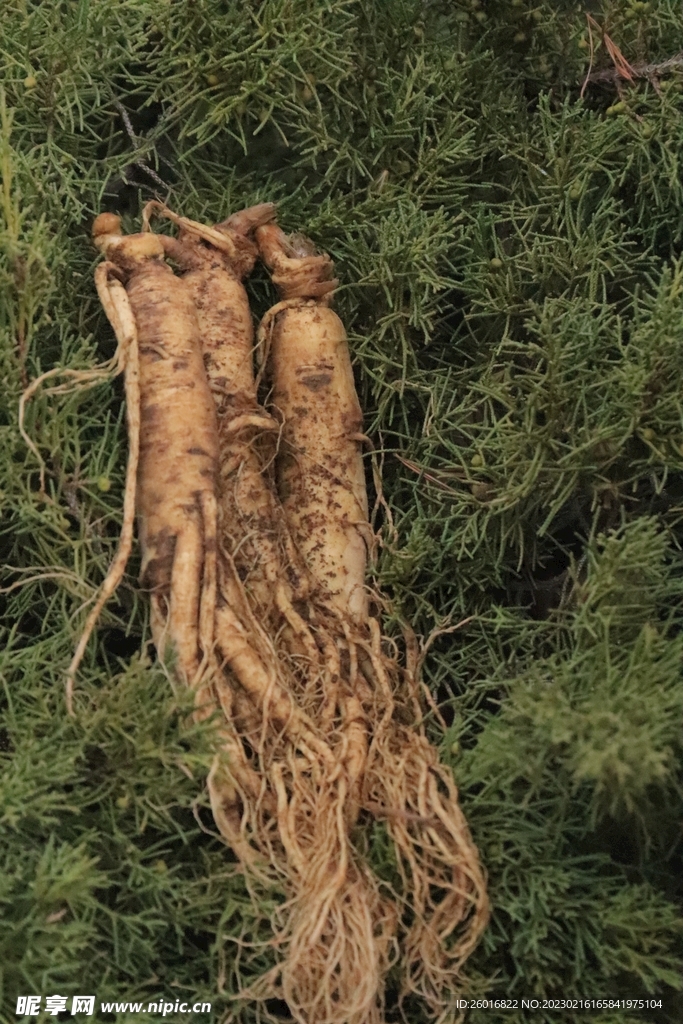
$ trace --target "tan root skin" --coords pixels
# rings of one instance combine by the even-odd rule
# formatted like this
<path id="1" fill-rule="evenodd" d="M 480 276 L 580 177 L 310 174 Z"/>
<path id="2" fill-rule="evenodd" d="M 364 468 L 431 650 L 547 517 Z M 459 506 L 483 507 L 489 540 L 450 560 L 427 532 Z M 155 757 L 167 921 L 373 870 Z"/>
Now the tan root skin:
<path id="1" fill-rule="evenodd" d="M 274 315 L 268 325 L 273 387 L 271 405 L 284 420 L 283 447 L 278 463 L 278 488 L 290 530 L 307 563 L 335 609 L 359 624 L 369 615 L 365 579 L 369 525 L 366 487 L 360 440 L 363 422 L 355 386 L 345 329 L 338 316 L 325 304 L 336 282 L 332 277 L 333 268 L 328 256 L 293 256 L 294 248 L 274 224 L 257 229 L 257 239 L 287 305 Z M 299 294 L 299 303 L 293 304 L 292 292 Z"/>
<path id="2" fill-rule="evenodd" d="M 313 305 L 284 310 L 276 317 L 272 335 L 273 407 L 284 417 L 283 448 L 279 461 L 278 487 L 288 523 L 306 561 L 331 603 L 344 615 L 348 615 L 357 623 L 367 619 L 368 603 L 365 581 L 367 556 L 368 512 L 363 462 L 358 436 L 362 430 L 362 415 L 355 389 L 344 327 L 335 313 L 325 306 Z"/>
<path id="3" fill-rule="evenodd" d="M 271 606 L 291 583 L 303 594 L 307 589 L 306 569 L 283 526 L 283 515 L 263 467 L 273 461 L 280 425 L 258 404 L 254 371 L 254 329 L 247 295 L 241 277 L 252 269 L 258 250 L 248 233 L 274 216 L 273 204 L 263 204 L 240 211 L 210 230 L 151 202 L 142 215 L 147 223 L 153 210 L 172 219 L 182 229 L 179 239 L 159 236 L 168 256 L 178 264 L 197 311 L 205 370 L 217 406 L 220 456 L 217 490 L 221 543 L 237 558 L 237 570 L 248 575 L 250 591 L 263 610 Z M 287 548 L 284 564 L 278 553 L 278 545 Z M 221 240 L 221 249 L 214 247 L 217 234 Z"/>
<path id="4" fill-rule="evenodd" d="M 142 552 L 141 585 L 151 593 L 153 638 L 162 658 L 167 652 L 177 659 L 179 671 L 189 684 L 195 682 L 203 653 L 199 641 L 200 606 L 206 556 L 216 552 L 215 487 L 218 447 L 216 412 L 202 362 L 197 316 L 190 292 L 164 261 L 164 247 L 154 234 L 119 236 L 110 214 L 98 219 L 93 229 L 96 244 L 125 275 L 128 300 L 137 326 L 140 382 L 140 450 L 137 486 L 137 511 Z"/>

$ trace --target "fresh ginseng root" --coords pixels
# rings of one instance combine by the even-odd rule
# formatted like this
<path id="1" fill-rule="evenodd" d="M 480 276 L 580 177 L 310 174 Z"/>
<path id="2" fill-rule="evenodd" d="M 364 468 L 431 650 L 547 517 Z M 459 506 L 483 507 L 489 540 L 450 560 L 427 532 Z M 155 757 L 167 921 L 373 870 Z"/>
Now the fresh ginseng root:
<path id="1" fill-rule="evenodd" d="M 283 448 L 279 456 L 278 485 L 289 528 L 320 588 L 315 594 L 328 636 L 335 634 L 343 669 L 334 697 L 337 710 L 326 709 L 331 720 L 340 712 L 348 749 L 356 752 L 346 763 L 348 784 L 358 790 L 358 803 L 383 821 L 395 847 L 403 891 L 396 894 L 399 907 L 404 992 L 419 994 L 438 1016 L 450 1008 L 459 989 L 460 968 L 480 937 L 489 917 L 485 878 L 459 802 L 456 785 L 425 734 L 415 674 L 391 652 L 396 646 L 382 636 L 379 621 L 369 610 L 364 579 L 369 528 L 361 457 L 362 425 L 343 325 L 328 307 L 334 285 L 332 262 L 299 236 L 288 239 L 275 224 L 267 224 L 255 232 L 263 259 L 271 269 L 282 300 L 267 313 L 261 326 L 262 346 L 270 355 L 273 406 L 283 418 Z"/>
<path id="2" fill-rule="evenodd" d="M 165 262 L 163 246 L 153 234 L 122 236 L 118 217 L 106 213 L 96 219 L 93 229 L 94 241 L 124 280 L 128 303 L 136 325 L 139 360 L 140 403 L 139 416 L 140 442 L 136 503 L 142 556 L 141 582 L 151 597 L 153 637 L 161 658 L 173 662 L 178 673 L 189 685 L 197 685 L 201 665 L 209 654 L 200 643 L 200 619 L 212 623 L 215 603 L 216 511 L 215 488 L 218 448 L 216 413 L 202 362 L 197 317 L 191 295 Z"/>

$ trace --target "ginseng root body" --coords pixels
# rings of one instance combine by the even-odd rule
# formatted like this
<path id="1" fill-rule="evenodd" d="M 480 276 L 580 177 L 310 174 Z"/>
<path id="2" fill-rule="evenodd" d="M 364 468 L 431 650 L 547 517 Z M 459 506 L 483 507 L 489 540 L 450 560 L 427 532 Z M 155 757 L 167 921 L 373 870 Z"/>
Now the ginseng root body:
<path id="1" fill-rule="evenodd" d="M 299 254 L 276 225 L 268 224 L 256 232 L 264 259 L 273 270 L 283 301 L 266 316 L 273 386 L 271 405 L 283 419 L 283 444 L 278 463 L 278 488 L 289 526 L 329 605 L 359 624 L 367 619 L 368 605 L 365 581 L 369 529 L 366 486 L 362 456 L 362 412 L 357 398 L 345 330 L 340 319 L 327 304 L 334 284 L 329 257 Z"/>
<path id="2" fill-rule="evenodd" d="M 278 489 L 290 528 L 310 569 L 330 601 L 343 614 L 360 623 L 366 619 L 368 612 L 365 572 L 367 558 L 368 508 L 360 439 L 362 416 L 355 390 L 345 331 L 337 315 L 326 306 L 315 304 L 282 310 L 273 328 L 271 355 L 274 385 L 271 405 L 284 416 L 283 448 L 278 467 Z"/>
<path id="3" fill-rule="evenodd" d="M 369 610 L 364 581 L 369 526 L 360 448 L 362 424 L 343 327 L 328 305 L 333 282 L 330 258 L 317 254 L 305 238 L 287 239 L 275 224 L 258 228 L 256 238 L 283 300 L 265 316 L 261 331 L 271 351 L 272 405 L 282 417 L 284 443 L 278 459 L 278 481 L 287 523 L 320 587 L 315 593 L 316 621 L 325 623 L 329 649 L 333 644 L 346 655 L 320 714 L 337 723 L 346 740 L 349 799 L 384 820 L 395 849 L 404 891 L 396 894 L 398 926 L 403 941 L 404 991 L 420 994 L 438 1015 L 444 1011 L 457 993 L 460 967 L 478 940 L 488 918 L 485 879 L 460 806 L 456 785 L 425 735 L 414 665 L 400 666 L 382 634 L 378 619 Z"/>
<path id="4" fill-rule="evenodd" d="M 199 626 L 201 615 L 212 620 L 215 592 L 208 567 L 215 563 L 216 539 L 215 485 L 218 450 L 216 411 L 203 367 L 197 317 L 192 295 L 164 261 L 164 248 L 153 234 L 121 236 L 119 219 L 109 214 L 98 216 L 93 228 L 95 242 L 123 277 L 137 327 L 140 382 L 140 451 L 137 486 L 137 510 L 142 557 L 141 584 L 150 593 L 154 642 L 161 656 L 176 660 L 178 670 L 188 683 L 194 683 L 204 654 L 200 645 Z"/>

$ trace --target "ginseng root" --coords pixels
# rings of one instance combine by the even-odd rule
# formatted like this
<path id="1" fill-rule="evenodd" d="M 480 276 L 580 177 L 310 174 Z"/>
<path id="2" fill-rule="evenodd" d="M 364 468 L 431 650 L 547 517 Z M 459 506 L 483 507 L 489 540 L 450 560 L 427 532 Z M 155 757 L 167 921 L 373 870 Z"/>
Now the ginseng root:
<path id="1" fill-rule="evenodd" d="M 137 483 L 137 509 L 142 556 L 141 583 L 151 596 L 153 642 L 162 658 L 173 663 L 176 671 L 190 685 L 198 685 L 200 665 L 211 651 L 201 649 L 199 634 L 200 617 L 213 621 L 215 601 L 215 579 L 216 525 L 215 482 L 218 452 L 217 422 L 214 403 L 204 374 L 195 307 L 190 294 L 165 262 L 163 248 L 155 234 L 122 236 L 119 217 L 104 213 L 94 222 L 93 235 L 95 243 L 125 279 L 126 296 L 137 328 L 140 383 L 140 450 Z"/>
<path id="2" fill-rule="evenodd" d="M 404 991 L 420 994 L 437 1014 L 453 1003 L 460 968 L 478 940 L 488 918 L 485 879 L 460 806 L 456 785 L 424 734 L 415 678 L 390 655 L 377 619 L 369 613 L 364 578 L 368 526 L 364 479 L 360 453 L 362 422 L 342 324 L 328 306 L 333 271 L 329 259 L 299 237 L 288 240 L 275 224 L 259 227 L 256 236 L 265 262 L 271 267 L 283 301 L 266 315 L 261 329 L 272 357 L 273 405 L 284 419 L 283 446 L 278 459 L 278 485 L 287 523 L 319 585 L 315 600 L 327 610 L 326 628 L 346 654 L 347 675 L 336 684 L 334 698 L 339 709 L 349 750 L 356 749 L 346 766 L 350 784 L 358 787 L 360 804 L 384 820 L 395 845 L 403 886 L 397 898 L 403 909 L 400 926 L 403 937 Z"/>
<path id="3" fill-rule="evenodd" d="M 270 402 L 284 416 L 283 447 L 278 462 L 278 489 L 287 520 L 308 565 L 331 605 L 356 622 L 364 622 L 368 613 L 365 575 L 369 527 L 366 488 L 361 449 L 362 414 L 355 388 L 345 330 L 337 314 L 314 294 L 329 296 L 334 285 L 329 257 L 298 255 L 276 225 L 266 225 L 256 232 L 265 261 L 275 269 L 274 280 L 280 280 L 282 297 L 291 301 L 293 291 L 299 291 L 301 299 L 267 318 L 273 324 L 270 345 L 274 391 Z M 296 288 L 289 288 L 287 272 L 296 280 Z"/>

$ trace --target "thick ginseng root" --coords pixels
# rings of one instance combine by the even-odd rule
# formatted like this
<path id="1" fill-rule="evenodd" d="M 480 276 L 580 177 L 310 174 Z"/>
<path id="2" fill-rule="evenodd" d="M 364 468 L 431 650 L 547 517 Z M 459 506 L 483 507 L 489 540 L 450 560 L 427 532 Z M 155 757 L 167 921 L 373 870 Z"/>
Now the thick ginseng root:
<path id="1" fill-rule="evenodd" d="M 488 918 L 485 879 L 459 803 L 456 786 L 423 732 L 415 679 L 391 657 L 376 619 L 369 615 L 364 579 L 368 530 L 365 485 L 360 453 L 362 423 L 343 327 L 328 307 L 332 270 L 328 257 L 316 255 L 299 239 L 288 240 L 276 226 L 269 224 L 257 230 L 257 242 L 284 299 L 265 316 L 262 327 L 264 347 L 271 352 L 273 406 L 284 419 L 284 446 L 279 459 L 278 480 L 287 522 L 321 588 L 314 594 L 328 638 L 337 632 L 336 645 L 344 652 L 343 670 L 334 690 L 335 708 L 324 709 L 338 725 L 345 737 L 347 782 L 357 790 L 359 803 L 382 820 L 394 842 L 403 885 L 399 900 L 404 909 L 399 927 L 403 935 L 404 992 L 420 994 L 438 1016 L 454 1003 L 461 965 L 477 943 Z"/>
<path id="2" fill-rule="evenodd" d="M 287 300 L 295 290 L 302 301 L 275 312 L 270 330 L 273 389 L 271 403 L 284 417 L 283 448 L 278 465 L 278 486 L 287 521 L 307 563 L 330 603 L 344 616 L 361 623 L 367 618 L 368 608 L 365 575 L 367 557 L 368 521 L 367 496 L 361 450 L 362 412 L 357 398 L 344 326 L 334 312 L 312 296 L 330 293 L 331 265 L 327 257 L 298 257 L 286 255 L 291 249 L 282 231 L 275 225 L 267 225 L 257 230 L 259 245 Z M 291 269 L 296 285 L 290 289 L 286 272 Z"/>
<path id="3" fill-rule="evenodd" d="M 142 581 L 151 591 L 153 639 L 161 657 L 171 662 L 175 674 L 195 687 L 196 719 L 204 719 L 221 707 L 226 720 L 218 725 L 220 744 L 229 761 L 229 780 L 219 774 L 219 759 L 207 782 L 218 826 L 244 862 L 254 862 L 258 852 L 244 839 L 240 809 L 248 800 L 275 807 L 262 792 L 262 781 L 249 763 L 234 728 L 232 709 L 236 703 L 217 665 L 215 647 L 217 585 L 218 581 L 215 484 L 218 443 L 215 407 L 203 367 L 198 324 L 191 290 L 162 261 L 169 241 L 147 233 L 123 238 L 119 218 L 107 213 L 97 218 L 93 230 L 96 244 L 112 261 L 104 265 L 106 279 L 98 268 L 98 288 L 105 310 L 126 353 L 134 340 L 135 350 L 126 360 L 127 398 L 135 391 L 137 402 L 128 409 L 132 451 L 137 453 L 137 438 L 141 434 L 136 502 L 142 550 Z M 113 277 L 116 273 L 127 282 L 127 290 Z"/>
<path id="4" fill-rule="evenodd" d="M 141 583 L 151 594 L 153 639 L 162 659 L 170 657 L 182 678 L 189 684 L 196 684 L 201 663 L 211 653 L 200 649 L 200 618 L 213 621 L 211 589 L 216 582 L 206 578 L 205 565 L 215 559 L 216 539 L 215 482 L 218 444 L 215 406 L 204 373 L 195 308 L 189 291 L 164 262 L 164 248 L 153 234 L 122 236 L 119 218 L 106 213 L 97 218 L 92 229 L 95 243 L 122 275 L 137 328 L 140 383 L 140 450 L 137 487 L 137 508 L 142 556 Z"/>
<path id="5" fill-rule="evenodd" d="M 334 748 L 340 748 L 340 737 L 332 729 L 323 729 L 315 714 L 320 702 L 309 699 L 317 681 L 325 676 L 325 665 L 307 624 L 292 606 L 310 595 L 311 586 L 305 563 L 293 542 L 270 480 L 277 436 L 264 434 L 264 420 L 277 425 L 258 404 L 252 367 L 253 337 L 250 319 L 238 313 L 217 315 L 215 310 L 249 310 L 237 269 L 223 254 L 221 267 L 191 269 L 185 277 L 195 294 L 205 351 L 212 351 L 206 365 L 215 395 L 219 394 L 220 474 L 220 503 L 224 526 L 222 538 L 242 579 L 244 598 L 262 623 L 250 622 L 242 633 L 233 611 L 241 607 L 235 577 L 222 588 L 228 604 L 218 608 L 216 641 L 238 681 L 261 713 L 261 734 L 249 736 L 249 747 L 256 751 L 267 794 L 277 798 L 277 841 L 264 845 L 263 838 L 272 834 L 272 821 L 264 805 L 255 813 L 254 801 L 243 802 L 248 848 L 260 845 L 286 878 L 287 904 L 276 920 L 277 944 L 284 954 L 278 968 L 276 985 L 296 1019 L 307 1024 L 368 1024 L 379 1019 L 378 993 L 395 924 L 379 899 L 376 880 L 364 874 L 354 859 L 346 827 L 346 783 Z M 249 224 L 249 210 L 220 227 L 234 235 L 236 223 Z M 258 638 L 265 619 L 273 646 L 271 650 Z M 260 650 L 255 664 L 253 647 Z"/>
<path id="6" fill-rule="evenodd" d="M 356 392 L 345 330 L 338 316 L 326 306 L 336 282 L 329 256 L 311 254 L 311 243 L 299 236 L 294 246 L 277 226 L 270 223 L 256 230 L 258 244 L 284 300 L 265 316 L 261 332 L 270 357 L 272 406 L 283 419 L 283 442 L 277 464 L 278 487 L 288 527 L 319 587 L 314 602 L 321 614 L 317 638 L 326 655 L 320 719 L 331 724 L 338 718 L 344 738 L 343 758 L 348 780 L 347 818 L 352 825 L 359 811 L 361 778 L 367 750 L 367 715 L 356 692 L 359 680 L 353 644 L 349 645 L 343 624 L 362 626 L 368 618 L 368 600 L 365 579 L 369 534 L 367 495 L 361 449 L 362 414 Z M 341 637 L 338 623 L 331 633 L 322 627 L 327 609 L 342 624 Z M 334 648 L 343 650 L 348 663 L 348 678 L 342 679 L 340 656 Z"/>
<path id="7" fill-rule="evenodd" d="M 369 615 L 365 577 L 369 531 L 367 497 L 361 449 L 362 414 L 356 392 L 344 326 L 327 304 L 335 284 L 332 264 L 328 256 L 311 254 L 311 244 L 299 237 L 294 246 L 275 224 L 267 224 L 256 231 L 257 242 L 284 299 L 265 316 L 261 332 L 270 355 L 272 382 L 271 404 L 283 419 L 283 444 L 278 460 L 278 487 L 288 526 L 320 588 L 314 597 L 323 621 L 327 609 L 340 624 L 330 635 L 318 630 L 329 668 L 334 648 L 342 648 L 348 662 L 348 677 L 343 680 L 340 662 L 332 674 L 334 682 L 325 688 L 321 717 L 331 723 L 340 715 L 345 741 L 344 757 L 349 784 L 350 821 L 354 821 L 359 805 L 361 779 L 367 748 L 367 719 L 356 690 L 359 680 L 355 647 L 348 643 L 348 628 L 365 624 Z"/>

